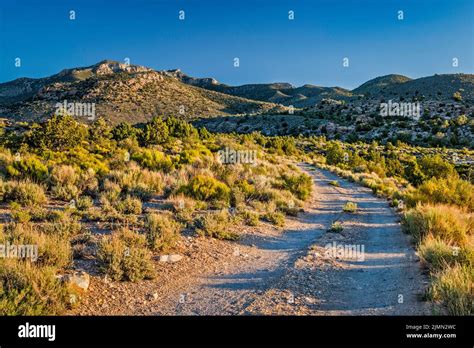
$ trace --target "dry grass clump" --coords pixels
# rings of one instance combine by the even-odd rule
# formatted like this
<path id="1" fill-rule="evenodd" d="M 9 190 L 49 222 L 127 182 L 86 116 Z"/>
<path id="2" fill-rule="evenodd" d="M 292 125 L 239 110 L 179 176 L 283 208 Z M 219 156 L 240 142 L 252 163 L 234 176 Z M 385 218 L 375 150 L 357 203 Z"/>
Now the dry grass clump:
<path id="1" fill-rule="evenodd" d="M 440 205 L 434 205 L 428 204 L 426 205 L 419 205 L 415 208 L 410 210 L 405 214 L 403 222 L 406 231 L 415 237 L 418 242 L 422 241 L 427 235 L 431 235 L 440 239 L 454 243 L 460 246 L 466 245 L 468 241 L 468 236 L 473 234 L 474 228 L 474 222 L 472 217 L 466 214 L 460 209 L 454 206 Z"/>
<path id="2" fill-rule="evenodd" d="M 20 181 L 16 182 L 10 181 L 4 185 L 3 201 L 8 202 L 15 202 L 23 206 L 36 206 L 44 204 L 47 202 L 47 199 L 44 188 L 40 185 L 33 183 L 29 181 Z"/>
<path id="3" fill-rule="evenodd" d="M 455 264 L 446 267 L 434 274 L 433 281 L 428 294 L 430 299 L 437 302 L 441 302 L 447 309 L 448 313 L 451 315 L 474 315 L 474 303 L 473 299 L 474 287 L 474 275 L 473 268 L 465 265 Z"/>
<path id="4" fill-rule="evenodd" d="M 229 213 L 226 209 L 223 209 L 218 211 L 211 211 L 207 212 L 196 220 L 196 225 L 198 234 L 215 238 L 219 239 L 230 240 L 235 240 L 239 239 L 238 234 L 230 230 L 232 223 L 233 219 Z"/>
<path id="5" fill-rule="evenodd" d="M 172 218 L 171 214 L 159 214 L 153 213 L 147 215 L 145 221 L 145 231 L 147 244 L 150 249 L 154 251 L 160 251 L 164 252 L 169 250 L 174 247 L 179 238 L 179 234 L 182 226 Z"/>
<path id="6" fill-rule="evenodd" d="M 151 253 L 146 247 L 146 240 L 145 236 L 125 228 L 113 231 L 112 235 L 106 237 L 99 243 L 99 247 L 97 257 L 101 263 L 101 267 L 104 272 L 114 280 L 128 280 L 134 282 L 144 279 L 150 279 L 154 277 L 155 273 L 154 267 L 151 258 Z"/>

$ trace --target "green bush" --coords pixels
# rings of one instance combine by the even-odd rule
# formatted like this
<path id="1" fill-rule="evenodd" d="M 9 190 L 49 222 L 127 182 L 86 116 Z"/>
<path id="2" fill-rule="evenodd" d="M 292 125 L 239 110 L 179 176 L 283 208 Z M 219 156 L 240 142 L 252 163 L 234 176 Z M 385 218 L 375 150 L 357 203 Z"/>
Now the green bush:
<path id="1" fill-rule="evenodd" d="M 75 120 L 72 116 L 66 115 L 54 115 L 42 124 L 40 128 L 35 129 L 32 135 L 32 142 L 34 147 L 43 149 L 47 149 L 57 151 L 61 151 L 73 148 L 81 144 L 86 138 L 87 134 L 87 130 L 85 126 Z"/>
<path id="2" fill-rule="evenodd" d="M 245 210 L 240 213 L 240 214 L 245 224 L 249 226 L 256 226 L 258 225 L 260 221 L 259 222 L 260 217 L 258 213 L 247 210 Z"/>
<path id="3" fill-rule="evenodd" d="M 308 175 L 303 173 L 303 174 L 291 176 L 285 174 L 281 177 L 283 181 L 283 187 L 293 193 L 298 199 L 305 200 L 309 198 L 311 194 L 312 190 L 312 178 Z"/>
<path id="4" fill-rule="evenodd" d="M 434 204 L 438 203 L 455 205 L 469 209 L 470 211 L 474 211 L 474 185 L 468 182 L 455 177 L 451 177 L 449 178 L 433 178 L 423 183 L 415 190 L 407 192 L 406 197 L 407 204 L 412 207 L 419 203 L 429 203 Z"/>
<path id="5" fill-rule="evenodd" d="M 332 223 L 330 227 L 327 231 L 327 232 L 340 233 L 343 231 L 343 226 L 341 222 L 337 221 L 336 221 Z"/>
<path id="6" fill-rule="evenodd" d="M 140 166 L 153 170 L 168 172 L 172 169 L 173 165 L 172 161 L 167 155 L 160 151 L 153 149 L 141 149 L 141 150 L 132 154 L 131 159 L 135 161 L 140 164 Z"/>
<path id="7" fill-rule="evenodd" d="M 422 157 L 419 161 L 421 169 L 426 177 L 429 178 L 435 177 L 436 178 L 445 178 L 456 177 L 457 173 L 453 165 L 446 161 L 442 159 L 442 157 L 438 155 L 432 156 L 426 156 Z"/>
<path id="8" fill-rule="evenodd" d="M 15 161 L 10 165 L 6 168 L 9 175 L 13 177 L 20 177 L 23 179 L 29 178 L 30 179 L 38 182 L 42 181 L 46 179 L 48 175 L 48 169 L 38 158 L 27 156 L 29 157 L 23 157 L 19 160 Z"/>
<path id="9" fill-rule="evenodd" d="M 327 147 L 326 154 L 326 160 L 327 164 L 332 165 L 336 165 L 344 162 L 345 151 L 344 150 L 339 143 L 335 142 L 334 143 L 330 143 Z"/>
<path id="10" fill-rule="evenodd" d="M 207 201 L 219 201 L 228 203 L 230 198 L 230 188 L 225 184 L 211 177 L 203 175 L 199 175 L 191 179 L 189 183 L 181 187 L 178 191 L 178 193 L 182 193 L 190 197 L 198 200 Z"/>
<path id="11" fill-rule="evenodd" d="M 276 226 L 283 227 L 285 223 L 285 216 L 283 213 L 276 211 L 268 211 L 263 217 L 265 220 Z"/>
<path id="12" fill-rule="evenodd" d="M 149 145 L 154 145 L 161 144 L 167 141 L 169 134 L 169 130 L 167 125 L 161 118 L 157 117 L 153 117 L 153 119 L 146 124 L 142 134 L 142 143 Z"/>
<path id="13" fill-rule="evenodd" d="M 181 139 L 188 139 L 197 137 L 198 133 L 196 129 L 191 124 L 184 120 L 173 117 L 168 117 L 165 122 L 169 130 L 169 135 Z"/>
<path id="14" fill-rule="evenodd" d="M 358 207 L 356 203 L 352 202 L 346 202 L 343 207 L 343 211 L 346 212 L 351 213 L 355 213 L 357 211 Z"/>

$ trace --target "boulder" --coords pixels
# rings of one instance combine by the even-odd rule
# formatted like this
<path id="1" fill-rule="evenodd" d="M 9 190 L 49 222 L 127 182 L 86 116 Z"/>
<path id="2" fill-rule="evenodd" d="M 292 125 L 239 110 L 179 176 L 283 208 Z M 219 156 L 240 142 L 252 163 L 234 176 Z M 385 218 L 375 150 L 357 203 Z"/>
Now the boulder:
<path id="1" fill-rule="evenodd" d="M 67 283 L 84 291 L 87 291 L 89 287 L 90 283 L 90 275 L 83 271 L 76 271 L 71 274 L 67 274 L 62 277 L 62 280 Z"/>
<path id="2" fill-rule="evenodd" d="M 168 255 L 162 255 L 159 257 L 159 261 L 162 262 L 175 262 L 180 261 L 183 257 L 183 256 L 176 254 L 172 254 Z"/>

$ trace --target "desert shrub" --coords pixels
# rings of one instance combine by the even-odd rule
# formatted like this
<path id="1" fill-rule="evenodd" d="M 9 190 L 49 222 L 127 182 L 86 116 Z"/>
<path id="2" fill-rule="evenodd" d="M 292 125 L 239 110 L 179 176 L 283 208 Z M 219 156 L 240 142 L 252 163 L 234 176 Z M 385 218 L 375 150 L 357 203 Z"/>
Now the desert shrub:
<path id="1" fill-rule="evenodd" d="M 29 156 L 25 156 L 27 157 L 22 157 L 18 160 L 14 161 L 11 165 L 7 166 L 7 171 L 10 176 L 15 177 L 27 178 L 35 181 L 40 182 L 46 179 L 48 175 L 48 169 L 39 159 Z"/>
<path id="2" fill-rule="evenodd" d="M 29 206 L 40 205 L 46 203 L 47 199 L 45 192 L 42 186 L 33 183 L 28 181 L 20 181 L 18 182 L 9 182 L 7 183 L 3 197 L 4 201 L 9 202 L 16 202 L 21 205 L 25 206 Z"/>
<path id="3" fill-rule="evenodd" d="M 35 147 L 39 148 L 48 149 L 56 151 L 60 151 L 73 148 L 81 144 L 83 140 L 85 140 L 87 134 L 87 130 L 85 126 L 75 120 L 72 116 L 66 115 L 57 115 L 55 114 L 33 132 L 31 141 Z"/>
<path id="4" fill-rule="evenodd" d="M 169 135 L 181 139 L 186 139 L 193 138 L 197 137 L 198 133 L 196 129 L 191 124 L 184 120 L 173 117 L 168 117 L 165 122 L 167 126 L 169 131 Z"/>
<path id="5" fill-rule="evenodd" d="M 326 160 L 327 164 L 332 165 L 336 165 L 344 162 L 345 152 L 342 148 L 340 144 L 336 142 L 332 142 L 334 143 L 330 143 L 327 147 L 326 154 Z"/>
<path id="6" fill-rule="evenodd" d="M 126 197 L 122 199 L 115 202 L 114 201 L 114 206 L 117 211 L 123 214 L 132 214 L 136 215 L 141 214 L 142 210 L 142 202 L 137 198 L 132 197 L 130 196 L 126 196 Z"/>
<path id="7" fill-rule="evenodd" d="M 66 308 L 68 300 L 67 288 L 56 278 L 56 268 L 52 267 L 39 267 L 27 262 L 19 262 L 16 260 L 5 259 L 7 260 L 0 260 L 0 315 L 50 315 L 62 313 Z"/>
<path id="8" fill-rule="evenodd" d="M 124 171 L 113 171 L 108 175 L 109 179 L 121 187 L 122 191 L 143 200 L 149 200 L 153 194 L 159 194 L 163 192 L 164 184 L 164 179 L 162 173 L 148 170 L 149 169 L 141 169 L 137 166 L 132 166 Z"/>
<path id="9" fill-rule="evenodd" d="M 223 209 L 219 211 L 211 211 L 200 217 L 196 222 L 196 230 L 198 234 L 215 238 L 220 239 L 231 240 L 235 240 L 239 239 L 238 234 L 229 230 L 232 222 L 232 218 L 227 210 Z"/>
<path id="10" fill-rule="evenodd" d="M 433 178 L 423 183 L 417 188 L 411 191 L 407 192 L 406 197 L 407 204 L 410 206 L 414 206 L 419 202 L 436 204 L 434 203 L 452 204 L 461 207 L 465 207 L 471 211 L 474 211 L 474 185 L 468 182 L 455 177 L 451 177 L 449 178 Z"/>
<path id="11" fill-rule="evenodd" d="M 263 217 L 265 220 L 276 226 L 283 227 L 285 223 L 285 215 L 282 213 L 278 211 L 268 211 Z"/>
<path id="12" fill-rule="evenodd" d="M 358 207 L 356 203 L 352 202 L 346 202 L 343 207 L 343 211 L 346 212 L 351 213 L 355 213 L 357 211 Z"/>
<path id="13" fill-rule="evenodd" d="M 215 201 L 228 202 L 230 197 L 230 191 L 229 187 L 225 184 L 211 177 L 203 175 L 198 175 L 191 179 L 188 184 L 181 187 L 178 191 L 178 193 L 182 193 L 188 196 L 198 200 L 209 201 Z"/>
<path id="14" fill-rule="evenodd" d="M 240 215 L 243 220 L 244 223 L 249 226 L 256 226 L 259 224 L 260 216 L 258 213 L 248 210 L 245 210 L 241 212 L 240 211 Z"/>
<path id="15" fill-rule="evenodd" d="M 80 211 L 86 211 L 93 206 L 93 201 L 91 197 L 87 196 L 80 196 L 82 197 L 78 197 L 76 201 L 76 208 Z"/>
<path id="16" fill-rule="evenodd" d="M 285 201 L 281 200 L 276 200 L 276 205 L 277 209 L 286 215 L 296 217 L 300 211 L 300 208 L 297 206 L 295 204 L 292 200 Z"/>
<path id="17" fill-rule="evenodd" d="M 60 165 L 53 167 L 50 176 L 50 180 L 53 185 L 74 185 L 79 180 L 79 176 L 73 166 L 67 165 Z"/>
<path id="18" fill-rule="evenodd" d="M 52 211 L 43 207 L 38 206 L 34 206 L 32 207 L 28 207 L 27 209 L 23 208 L 23 210 L 28 211 L 31 217 L 31 221 L 36 222 L 42 222 L 47 221 L 51 219 L 54 213 L 54 211 Z"/>
<path id="19" fill-rule="evenodd" d="M 171 158 L 164 153 L 158 150 L 154 149 L 141 149 L 141 150 L 132 154 L 131 159 L 135 161 L 143 167 L 153 170 L 168 172 L 172 169 L 173 165 Z"/>
<path id="20" fill-rule="evenodd" d="M 416 186 L 420 185 L 425 179 L 426 181 L 426 177 L 419 165 L 418 161 L 417 161 L 416 157 L 412 156 L 412 157 L 406 159 L 405 161 L 404 176 L 408 181 Z"/>
<path id="21" fill-rule="evenodd" d="M 122 122 L 117 125 L 111 130 L 112 138 L 118 141 L 120 141 L 129 138 L 136 137 L 137 133 L 136 128 L 135 128 L 128 123 L 124 122 Z"/>
<path id="22" fill-rule="evenodd" d="M 186 222 L 190 222 L 194 213 L 196 209 L 196 203 L 193 199 L 181 194 L 180 195 L 172 196 L 168 198 L 168 203 L 170 204 L 173 211 L 178 221 Z"/>
<path id="23" fill-rule="evenodd" d="M 435 272 L 441 270 L 447 266 L 451 266 L 457 263 L 463 265 L 474 266 L 474 252 L 467 247 L 460 248 L 450 245 L 441 239 L 429 235 L 423 239 L 419 246 L 418 251 L 421 258 L 431 270 Z"/>
<path id="24" fill-rule="evenodd" d="M 29 209 L 26 209 L 19 204 L 15 202 L 11 202 L 13 203 L 10 203 L 11 214 L 13 221 L 20 223 L 22 223 L 29 222 L 32 218 L 31 214 Z"/>
<path id="25" fill-rule="evenodd" d="M 293 193 L 298 199 L 305 200 L 310 196 L 312 189 L 312 179 L 308 174 L 302 173 L 303 174 L 291 176 L 284 174 L 281 178 L 283 181 L 283 187 Z"/>
<path id="26" fill-rule="evenodd" d="M 96 173 L 93 169 L 89 168 L 88 169 L 81 172 L 77 183 L 77 186 L 82 193 L 88 194 L 94 197 L 97 193 L 99 185 L 98 179 L 96 177 Z"/>
<path id="27" fill-rule="evenodd" d="M 148 279 L 153 278 L 155 273 L 150 253 L 146 247 L 146 243 L 145 236 L 136 233 L 127 229 L 122 229 L 113 232 L 111 236 L 107 236 L 100 242 L 97 255 L 98 259 L 101 263 L 101 267 L 104 272 L 114 280 L 128 280 L 134 282 L 143 279 Z"/>
<path id="28" fill-rule="evenodd" d="M 104 197 L 107 199 L 111 202 L 115 201 L 119 199 L 122 192 L 120 185 L 114 182 L 107 179 L 103 182 L 103 191 L 100 196 L 100 197 Z"/>
<path id="29" fill-rule="evenodd" d="M 434 237 L 437 237 L 445 241 L 454 243 L 460 246 L 466 245 L 468 240 L 468 235 L 472 234 L 474 226 L 473 219 L 457 207 L 442 205 L 418 205 L 417 207 L 406 212 L 403 221 L 404 229 L 414 237 L 419 243 L 426 236 L 430 234 Z"/>
<path id="30" fill-rule="evenodd" d="M 426 156 L 422 157 L 419 161 L 420 167 L 426 177 L 429 178 L 435 177 L 436 178 L 442 178 L 457 177 L 457 173 L 453 165 L 446 161 L 442 159 L 441 155 L 435 155 L 431 156 Z"/>
<path id="31" fill-rule="evenodd" d="M 275 137 L 266 138 L 263 145 L 268 149 L 270 153 L 277 153 L 275 154 L 290 156 L 298 153 L 295 142 L 294 138 L 290 137 L 275 136 Z"/>
<path id="32" fill-rule="evenodd" d="M 62 200 L 69 201 L 76 198 L 80 194 L 79 188 L 75 185 L 79 178 L 79 176 L 73 166 L 65 165 L 60 165 L 54 167 L 51 172 L 49 180 L 51 184 L 51 192 L 54 197 Z"/>
<path id="33" fill-rule="evenodd" d="M 339 187 L 340 185 L 338 181 L 334 180 L 333 180 L 329 182 L 329 185 L 336 187 Z"/>
<path id="34" fill-rule="evenodd" d="M 230 204 L 232 207 L 239 208 L 244 207 L 246 204 L 246 197 L 244 192 L 238 187 L 232 187 L 231 189 L 230 200 Z"/>
<path id="35" fill-rule="evenodd" d="M 37 255 L 31 255 L 38 258 L 34 261 L 38 264 L 62 268 L 70 265 L 72 258 L 71 250 L 69 240 L 63 236 L 44 233 L 40 229 L 29 223 L 10 223 L 5 226 L 4 231 L 4 237 L 10 244 L 23 245 L 33 245 L 37 246 Z"/>
<path id="36" fill-rule="evenodd" d="M 155 251 L 166 251 L 173 247 L 178 239 L 181 227 L 179 223 L 174 220 L 171 216 L 164 214 L 153 214 L 155 213 L 146 215 L 145 226 L 145 231 L 148 247 Z"/>
<path id="37" fill-rule="evenodd" d="M 202 145 L 196 144 L 192 144 L 192 148 L 188 148 L 181 151 L 178 158 L 178 162 L 181 164 L 188 164 L 195 165 L 200 162 L 204 162 L 207 163 L 212 161 L 213 156 L 210 150 L 206 147 Z"/>
<path id="38" fill-rule="evenodd" d="M 56 185 L 58 186 L 53 186 L 51 189 L 51 195 L 56 198 L 60 200 L 66 201 L 70 201 L 74 199 L 76 199 L 79 194 L 80 193 L 78 188 L 74 185 Z"/>
<path id="39" fill-rule="evenodd" d="M 72 215 L 70 211 L 56 211 L 49 212 L 48 217 L 48 222 L 40 225 L 39 228 L 44 232 L 51 235 L 55 235 L 63 237 L 68 238 L 77 234 L 81 233 L 83 229 L 81 224 L 78 220 L 78 216 Z"/>
<path id="40" fill-rule="evenodd" d="M 429 290 L 429 298 L 434 301 L 439 301 L 446 307 L 449 314 L 452 315 L 474 315 L 474 302 L 472 299 L 474 279 L 474 274 L 472 266 L 470 266 L 456 264 L 452 266 L 449 266 L 438 272 L 433 277 L 433 281 Z"/>
<path id="41" fill-rule="evenodd" d="M 89 125 L 88 130 L 88 139 L 89 143 L 93 146 L 95 151 L 100 152 L 106 152 L 111 146 L 110 140 L 112 137 L 111 131 L 112 129 L 104 118 L 100 117 L 93 122 L 93 123 Z"/>
<path id="42" fill-rule="evenodd" d="M 142 143 L 146 145 L 152 145 L 161 144 L 167 141 L 169 135 L 169 131 L 168 126 L 161 118 L 157 117 L 153 117 L 145 126 L 141 138 Z"/>
<path id="43" fill-rule="evenodd" d="M 330 227 L 327 231 L 327 232 L 340 233 L 343 231 L 343 226 L 341 222 L 337 221 L 336 221 L 332 223 Z"/>
<path id="44" fill-rule="evenodd" d="M 393 207 L 398 207 L 400 204 L 400 200 L 396 199 L 392 199 L 390 203 L 390 206 Z"/>

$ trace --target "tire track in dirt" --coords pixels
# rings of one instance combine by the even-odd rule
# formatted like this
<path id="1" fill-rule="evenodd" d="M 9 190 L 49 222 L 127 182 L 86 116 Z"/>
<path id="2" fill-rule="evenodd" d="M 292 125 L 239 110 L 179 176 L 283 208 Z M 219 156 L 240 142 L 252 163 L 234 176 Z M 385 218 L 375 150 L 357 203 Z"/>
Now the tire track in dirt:
<path id="1" fill-rule="evenodd" d="M 334 174 L 305 165 L 300 166 L 314 178 L 316 202 L 299 217 L 289 221 L 284 232 L 278 235 L 266 237 L 262 236 L 242 242 L 252 245 L 251 253 L 244 262 L 239 262 L 219 273 L 202 276 L 198 282 L 186 290 L 186 300 L 167 308 L 162 307 L 154 314 L 197 315 L 235 315 L 239 314 L 262 315 L 404 315 L 429 314 L 426 304 L 419 300 L 426 280 L 421 274 L 419 263 L 409 238 L 401 232 L 398 215 L 389 207 L 387 200 L 373 196 L 370 190 L 340 178 Z M 363 246 L 363 259 L 326 257 L 325 246 L 329 243 Z M 346 201 L 356 202 L 359 208 L 356 214 L 340 213 Z M 342 233 L 331 233 L 325 232 L 335 219 L 343 222 L 344 229 Z M 328 184 L 333 180 L 338 180 L 341 185 L 337 188 Z"/>
<path id="2" fill-rule="evenodd" d="M 259 231 L 241 234 L 245 237 L 236 243 L 203 238 L 184 238 L 181 252 L 185 258 L 177 264 L 157 264 L 158 275 L 156 279 L 137 283 L 119 282 L 107 283 L 95 276 L 91 284 L 92 289 L 85 301 L 74 313 L 92 315 L 291 315 L 406 315 L 429 314 L 426 304 L 418 300 L 426 282 L 420 271 L 420 265 L 408 237 L 401 232 L 398 215 L 390 208 L 386 200 L 374 196 L 370 190 L 340 178 L 332 173 L 301 164 L 301 168 L 313 177 L 315 191 L 304 212 L 296 218 L 289 218 L 283 232 L 263 225 Z M 364 247 L 363 259 L 343 256 L 338 258 L 327 255 L 325 246 L 330 243 L 341 245 L 358 245 Z M 354 214 L 342 213 L 342 207 L 348 200 L 358 204 L 358 212 Z M 341 221 L 344 227 L 341 233 L 326 233 L 333 220 Z M 330 186 L 329 181 L 338 180 L 340 187 Z"/>

